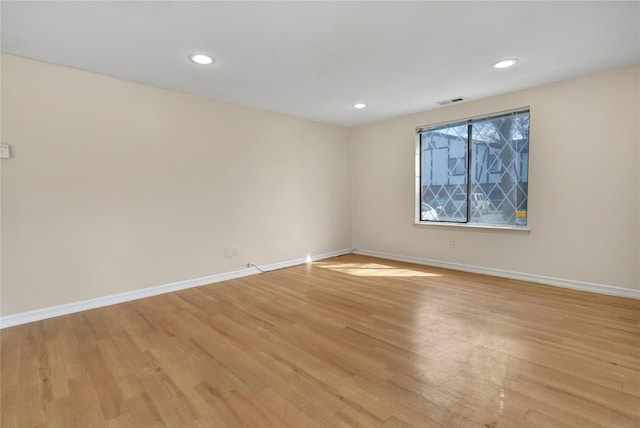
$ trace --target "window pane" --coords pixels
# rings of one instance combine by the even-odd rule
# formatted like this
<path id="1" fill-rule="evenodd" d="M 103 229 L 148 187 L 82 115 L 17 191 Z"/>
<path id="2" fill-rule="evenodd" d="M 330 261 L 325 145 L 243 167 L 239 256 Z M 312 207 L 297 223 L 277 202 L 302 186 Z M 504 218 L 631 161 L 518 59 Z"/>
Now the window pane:
<path id="1" fill-rule="evenodd" d="M 526 226 L 528 188 L 529 112 L 524 112 L 505 116 L 478 121 L 472 124 L 472 147 L 470 207 L 471 222 L 478 223 Z"/>
<path id="2" fill-rule="evenodd" d="M 467 124 L 436 129 L 421 133 L 421 211 L 420 216 L 422 221 L 467 222 L 467 181 L 468 126 Z"/>

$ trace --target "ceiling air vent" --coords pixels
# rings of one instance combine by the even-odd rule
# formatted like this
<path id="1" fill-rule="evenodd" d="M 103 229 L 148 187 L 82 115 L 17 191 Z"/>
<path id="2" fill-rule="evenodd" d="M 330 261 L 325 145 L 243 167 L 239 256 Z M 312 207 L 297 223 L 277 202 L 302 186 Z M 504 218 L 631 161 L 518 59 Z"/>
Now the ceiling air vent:
<path id="1" fill-rule="evenodd" d="M 460 102 L 465 100 L 465 98 L 463 97 L 455 97 L 455 98 L 444 100 L 438 102 L 436 103 L 442 106 L 454 103 Z"/>

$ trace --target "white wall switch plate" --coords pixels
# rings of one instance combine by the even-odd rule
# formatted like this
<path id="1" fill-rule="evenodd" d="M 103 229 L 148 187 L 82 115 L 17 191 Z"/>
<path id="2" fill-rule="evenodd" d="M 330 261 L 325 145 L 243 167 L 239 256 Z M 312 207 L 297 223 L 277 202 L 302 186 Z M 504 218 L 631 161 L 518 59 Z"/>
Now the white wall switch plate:
<path id="1" fill-rule="evenodd" d="M 0 159 L 7 159 L 11 157 L 10 154 L 10 146 L 7 144 L 0 144 Z"/>

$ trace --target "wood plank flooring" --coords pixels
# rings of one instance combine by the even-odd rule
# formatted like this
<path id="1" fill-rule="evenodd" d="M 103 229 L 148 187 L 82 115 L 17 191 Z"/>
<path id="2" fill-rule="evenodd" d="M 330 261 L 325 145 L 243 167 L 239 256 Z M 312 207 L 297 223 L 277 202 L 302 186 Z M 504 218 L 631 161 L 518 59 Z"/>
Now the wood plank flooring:
<path id="1" fill-rule="evenodd" d="M 15 427 L 393 427 L 640 427 L 640 301 L 587 293 L 353 255 L 328 260 L 4 329 L 1 333 L 1 427 Z"/>

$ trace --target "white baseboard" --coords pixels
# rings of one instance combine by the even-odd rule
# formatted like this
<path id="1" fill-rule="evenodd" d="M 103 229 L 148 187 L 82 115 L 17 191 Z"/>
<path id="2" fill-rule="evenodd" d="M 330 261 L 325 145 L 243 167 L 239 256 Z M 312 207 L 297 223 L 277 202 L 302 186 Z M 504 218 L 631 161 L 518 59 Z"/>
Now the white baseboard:
<path id="1" fill-rule="evenodd" d="M 0 329 L 41 320 L 54 317 L 111 305 L 195 287 L 257 274 L 261 271 L 269 271 L 299 265 L 308 262 L 330 258 L 351 253 L 352 249 L 346 249 L 329 253 L 261 266 L 259 266 L 260 270 L 254 267 L 182 281 L 167 284 L 128 292 L 81 301 L 0 317 Z"/>
<path id="2" fill-rule="evenodd" d="M 167 293 L 257 274 L 261 271 L 270 271 L 294 266 L 310 262 L 339 256 L 351 253 L 417 264 L 444 268 L 525 281 L 564 288 L 635 299 L 640 299 L 640 290 L 536 275 L 441 261 L 398 255 L 375 251 L 345 249 L 339 251 L 260 266 L 260 270 L 254 267 L 198 278 L 92 299 L 61 305 L 0 317 L 0 329 L 54 317 L 97 308 Z"/>
<path id="3" fill-rule="evenodd" d="M 570 289 L 635 299 L 640 299 L 640 290 L 600 284 L 571 280 L 503 270 L 462 264 L 398 255 L 380 252 L 358 249 L 352 253 L 363 255 L 417 264 L 443 268 L 513 279 Z"/>
<path id="4" fill-rule="evenodd" d="M 260 266 L 260 269 L 264 271 L 268 271 L 285 268 L 310 262 L 336 257 L 352 253 L 354 251 L 351 249 L 345 249 L 343 250 L 337 251 L 314 256 L 308 256 L 305 258 L 301 258 L 283 262 L 276 263 L 268 265 Z"/>

